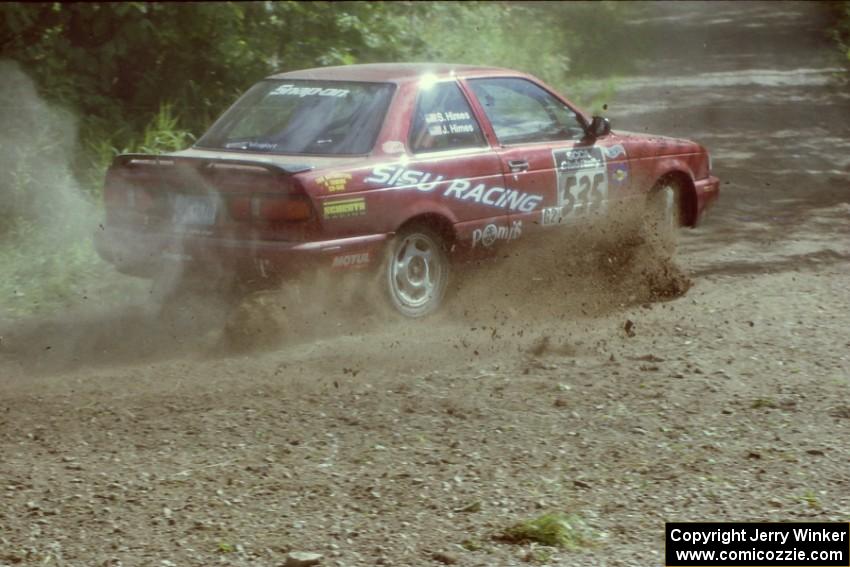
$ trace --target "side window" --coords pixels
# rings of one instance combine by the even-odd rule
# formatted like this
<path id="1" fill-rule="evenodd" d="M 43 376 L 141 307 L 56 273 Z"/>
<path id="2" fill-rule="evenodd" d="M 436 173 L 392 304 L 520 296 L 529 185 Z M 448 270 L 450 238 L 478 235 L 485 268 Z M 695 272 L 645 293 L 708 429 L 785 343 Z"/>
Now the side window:
<path id="1" fill-rule="evenodd" d="M 442 82 L 421 90 L 419 96 L 411 127 L 410 146 L 414 153 L 428 152 L 486 146 L 483 135 L 470 107 L 456 82 Z"/>
<path id="2" fill-rule="evenodd" d="M 585 130 L 577 114 L 545 90 L 531 82 L 520 78 L 470 79 L 469 84 L 491 123 L 500 142 L 506 145 L 511 144 L 565 140 L 577 140 L 584 137 Z"/>

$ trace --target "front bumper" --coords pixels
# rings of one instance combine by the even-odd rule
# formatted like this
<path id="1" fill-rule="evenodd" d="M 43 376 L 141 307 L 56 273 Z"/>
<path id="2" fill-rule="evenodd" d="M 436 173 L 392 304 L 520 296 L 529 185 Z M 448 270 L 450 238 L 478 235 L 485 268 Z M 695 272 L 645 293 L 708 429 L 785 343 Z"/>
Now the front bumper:
<path id="1" fill-rule="evenodd" d="M 294 275 L 309 268 L 355 269 L 366 268 L 379 263 L 389 234 L 377 234 L 322 241 L 299 242 L 227 239 L 188 233 L 159 234 L 112 228 L 106 228 L 95 233 L 95 247 L 100 256 L 122 272 L 143 277 L 152 277 L 162 269 L 164 263 L 179 263 L 196 270 L 234 271 L 238 275 L 250 278 Z"/>
<path id="2" fill-rule="evenodd" d="M 694 185 L 695 189 L 697 209 L 693 224 L 697 225 L 705 212 L 712 206 L 719 196 L 720 182 L 718 178 L 714 176 L 710 176 L 704 179 L 695 181 Z"/>

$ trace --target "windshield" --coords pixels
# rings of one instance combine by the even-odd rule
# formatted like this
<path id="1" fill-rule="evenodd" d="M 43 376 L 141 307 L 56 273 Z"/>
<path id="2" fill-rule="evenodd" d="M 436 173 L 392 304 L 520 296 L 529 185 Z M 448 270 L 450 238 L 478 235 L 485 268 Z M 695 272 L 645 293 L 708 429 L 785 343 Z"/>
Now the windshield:
<path id="1" fill-rule="evenodd" d="M 369 153 L 374 145 L 394 89 L 393 84 L 332 81 L 293 80 L 266 80 L 255 85 L 232 107 L 227 111 L 197 143 L 196 147 L 287 154 L 352 155 Z"/>

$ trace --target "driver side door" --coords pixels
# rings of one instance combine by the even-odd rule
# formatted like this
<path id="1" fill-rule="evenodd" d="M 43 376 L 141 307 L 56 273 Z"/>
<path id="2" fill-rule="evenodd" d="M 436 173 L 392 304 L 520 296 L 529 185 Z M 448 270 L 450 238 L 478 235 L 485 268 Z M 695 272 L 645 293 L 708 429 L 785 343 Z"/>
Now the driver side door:
<path id="1" fill-rule="evenodd" d="M 500 158 L 506 190 L 510 192 L 506 201 L 510 222 L 520 224 L 522 232 L 531 232 L 548 226 L 579 223 L 596 214 L 605 212 L 608 204 L 608 176 L 602 148 L 587 139 L 584 126 L 577 113 L 539 85 L 520 77 L 493 77 L 467 80 L 468 85 L 487 117 L 499 142 L 497 152 Z"/>

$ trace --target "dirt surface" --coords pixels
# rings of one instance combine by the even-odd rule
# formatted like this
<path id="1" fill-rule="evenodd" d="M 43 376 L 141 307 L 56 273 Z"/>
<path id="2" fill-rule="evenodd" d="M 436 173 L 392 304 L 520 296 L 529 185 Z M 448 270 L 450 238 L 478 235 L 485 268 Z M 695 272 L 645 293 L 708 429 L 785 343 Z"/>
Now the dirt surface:
<path id="1" fill-rule="evenodd" d="M 850 97 L 821 32 L 824 16 L 819 4 L 682 4 L 654 6 L 634 28 L 654 41 L 655 57 L 621 84 L 609 110 L 615 128 L 694 138 L 711 148 L 724 193 L 701 227 L 683 234 L 678 254 L 679 278 L 693 283 L 685 295 L 660 300 L 635 262 L 611 265 L 583 254 L 509 264 L 484 269 L 464 281 L 445 311 L 427 322 L 385 322 L 373 315 L 339 317 L 336 310 L 358 300 L 330 291 L 325 303 L 293 293 L 253 299 L 227 325 L 217 309 L 203 302 L 160 313 L 136 298 L 118 310 L 88 305 L 48 321 L 28 321 L 0 333 L 0 565 L 283 565 L 290 551 L 320 552 L 323 565 L 590 565 L 662 565 L 664 521 L 850 520 L 850 278 L 850 178 Z M 571 551 L 493 541 L 506 526 L 551 511 L 580 516 L 587 541 Z"/>

